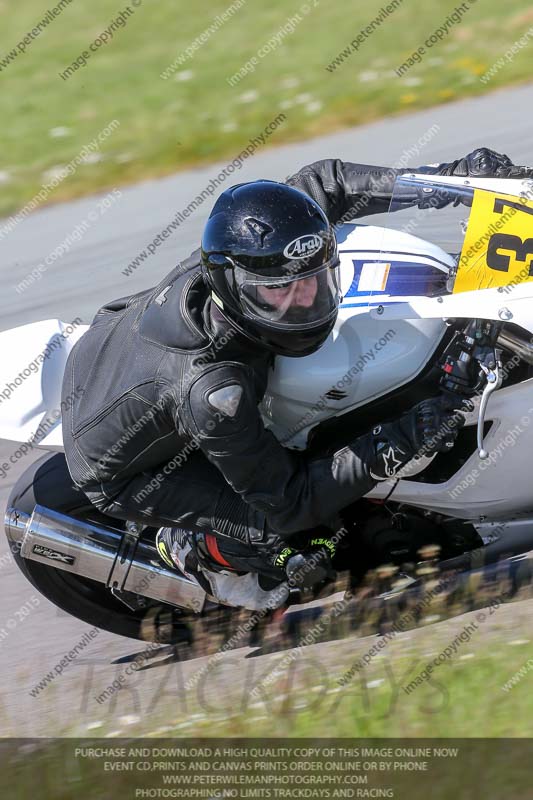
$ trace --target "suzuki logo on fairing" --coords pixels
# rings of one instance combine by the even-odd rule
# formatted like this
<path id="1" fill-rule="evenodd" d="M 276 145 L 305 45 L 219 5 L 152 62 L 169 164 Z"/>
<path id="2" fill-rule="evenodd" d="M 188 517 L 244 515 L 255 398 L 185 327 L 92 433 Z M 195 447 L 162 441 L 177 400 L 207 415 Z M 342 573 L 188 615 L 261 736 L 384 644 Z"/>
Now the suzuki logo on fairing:
<path id="1" fill-rule="evenodd" d="M 322 237 L 317 234 L 308 234 L 296 238 L 287 245 L 283 252 L 285 257 L 291 259 L 298 259 L 311 256 L 317 252 L 323 245 Z"/>

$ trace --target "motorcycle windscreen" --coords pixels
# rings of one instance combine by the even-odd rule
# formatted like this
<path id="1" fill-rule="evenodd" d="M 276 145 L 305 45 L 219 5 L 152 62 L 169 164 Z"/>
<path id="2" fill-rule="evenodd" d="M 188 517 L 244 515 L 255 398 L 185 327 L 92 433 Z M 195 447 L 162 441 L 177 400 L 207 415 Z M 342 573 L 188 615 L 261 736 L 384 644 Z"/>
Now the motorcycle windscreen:
<path id="1" fill-rule="evenodd" d="M 377 305 L 404 302 L 410 297 L 437 295 L 516 285 L 533 279 L 533 189 L 521 181 L 486 178 L 471 180 L 449 177 L 436 178 L 417 175 L 397 179 L 384 227 L 379 253 L 360 259 L 354 266 L 354 278 L 346 296 L 359 299 L 357 304 Z"/>
<path id="2" fill-rule="evenodd" d="M 354 269 L 352 282 L 343 296 L 350 304 L 375 306 L 404 302 L 410 297 L 432 297 L 453 291 L 454 280 L 468 226 L 474 189 L 464 185 L 462 180 L 447 178 L 440 182 L 433 176 L 400 177 L 396 182 L 388 213 L 379 217 L 381 228 L 379 239 L 371 249 L 359 252 L 353 261 Z"/>

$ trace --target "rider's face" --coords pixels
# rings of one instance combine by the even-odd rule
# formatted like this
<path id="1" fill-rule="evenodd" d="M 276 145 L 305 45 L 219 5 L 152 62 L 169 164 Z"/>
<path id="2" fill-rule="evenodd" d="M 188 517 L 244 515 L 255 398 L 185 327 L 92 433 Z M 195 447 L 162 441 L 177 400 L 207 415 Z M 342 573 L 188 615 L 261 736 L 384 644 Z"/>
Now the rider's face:
<path id="1" fill-rule="evenodd" d="M 258 292 L 262 299 L 275 308 L 285 312 L 290 308 L 298 307 L 305 308 L 310 308 L 314 303 L 317 293 L 317 275 L 294 281 L 286 286 L 275 288 L 270 288 L 263 286 L 258 286 Z"/>

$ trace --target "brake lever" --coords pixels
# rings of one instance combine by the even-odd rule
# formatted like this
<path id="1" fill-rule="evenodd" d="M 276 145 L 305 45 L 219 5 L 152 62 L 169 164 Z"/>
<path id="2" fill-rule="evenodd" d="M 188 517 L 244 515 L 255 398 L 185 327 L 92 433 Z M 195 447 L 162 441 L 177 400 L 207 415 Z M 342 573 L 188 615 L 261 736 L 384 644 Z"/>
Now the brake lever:
<path id="1" fill-rule="evenodd" d="M 496 354 L 494 368 L 490 368 L 479 362 L 481 368 L 485 375 L 487 381 L 482 393 L 480 403 L 477 427 L 477 444 L 480 459 L 486 459 L 490 453 L 483 448 L 484 428 L 484 422 L 489 399 L 493 392 L 500 388 L 503 379 L 501 359 L 500 355 Z"/>

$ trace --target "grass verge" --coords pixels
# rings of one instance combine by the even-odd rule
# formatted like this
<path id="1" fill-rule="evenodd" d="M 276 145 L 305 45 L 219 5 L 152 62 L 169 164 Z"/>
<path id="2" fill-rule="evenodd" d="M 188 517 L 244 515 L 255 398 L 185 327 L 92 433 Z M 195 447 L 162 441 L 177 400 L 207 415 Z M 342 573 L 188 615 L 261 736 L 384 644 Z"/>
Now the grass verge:
<path id="1" fill-rule="evenodd" d="M 24 206 L 82 152 L 86 157 L 45 197 L 46 203 L 64 200 L 120 184 L 174 172 L 188 166 L 236 156 L 282 110 L 288 117 L 268 141 L 270 145 L 301 139 L 392 114 L 481 93 L 509 83 L 530 79 L 533 52 L 526 35 L 533 23 L 533 12 L 520 0 L 476 2 L 456 24 L 451 18 L 457 0 L 443 0 L 438 6 L 405 0 L 379 23 L 381 0 L 355 6 L 345 0 L 333 4 L 315 0 L 304 3 L 275 0 L 265 5 L 245 0 L 233 0 L 234 11 L 228 14 L 229 1 L 197 0 L 193 12 L 168 0 L 119 5 L 113 0 L 96 0 L 88 5 L 79 0 L 65 0 L 60 14 L 50 18 L 48 0 L 29 0 L 14 6 L 0 1 L 1 50 L 0 55 L 0 107 L 3 123 L 0 135 L 0 215 Z M 426 53 L 399 78 L 397 70 L 439 27 L 446 29 Z M 120 124 L 91 153 L 83 150 L 115 119 Z M 350 43 L 371 23 L 374 30 L 353 50 Z M 506 59 L 504 54 L 525 34 L 527 42 Z M 502 59 L 485 83 L 480 79 Z M 65 77 L 65 71 L 77 60 L 80 65 Z M 43 31 L 32 34 L 40 22 Z"/>

